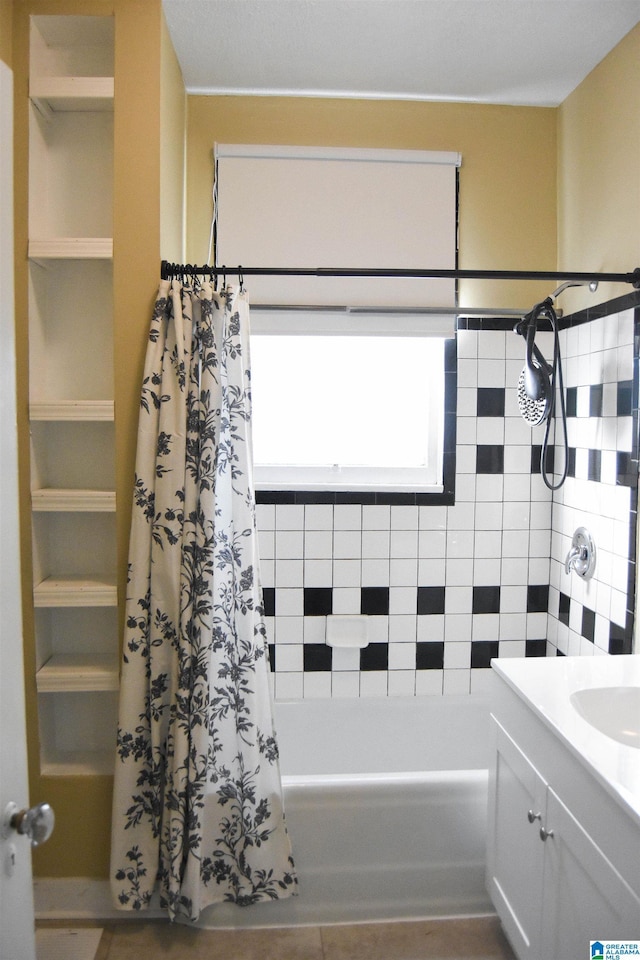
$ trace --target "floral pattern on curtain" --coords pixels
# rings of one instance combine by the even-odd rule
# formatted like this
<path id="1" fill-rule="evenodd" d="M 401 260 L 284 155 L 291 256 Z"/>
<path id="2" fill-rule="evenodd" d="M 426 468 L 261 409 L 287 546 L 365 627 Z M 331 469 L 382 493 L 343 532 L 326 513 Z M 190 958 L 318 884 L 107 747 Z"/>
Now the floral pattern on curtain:
<path id="1" fill-rule="evenodd" d="M 175 281 L 162 281 L 152 320 L 142 388 L 129 564 L 113 808 L 111 885 L 115 903 L 120 909 L 139 910 L 146 908 L 156 887 L 171 919 L 196 920 L 204 907 L 223 900 L 245 905 L 294 895 L 297 883 L 284 817 L 277 745 L 272 721 L 267 644 L 259 581 L 252 476 L 248 300 L 236 287 L 217 294 L 206 284 L 196 291 Z"/>

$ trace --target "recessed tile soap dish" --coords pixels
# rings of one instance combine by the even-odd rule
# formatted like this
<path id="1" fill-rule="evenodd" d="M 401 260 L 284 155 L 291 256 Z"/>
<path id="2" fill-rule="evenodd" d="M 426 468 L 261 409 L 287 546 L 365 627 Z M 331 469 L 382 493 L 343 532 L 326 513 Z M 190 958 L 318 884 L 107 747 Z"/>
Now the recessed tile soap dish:
<path id="1" fill-rule="evenodd" d="M 331 615 L 326 617 L 326 644 L 332 647 L 365 648 L 369 642 L 369 629 L 368 617 L 364 615 Z"/>

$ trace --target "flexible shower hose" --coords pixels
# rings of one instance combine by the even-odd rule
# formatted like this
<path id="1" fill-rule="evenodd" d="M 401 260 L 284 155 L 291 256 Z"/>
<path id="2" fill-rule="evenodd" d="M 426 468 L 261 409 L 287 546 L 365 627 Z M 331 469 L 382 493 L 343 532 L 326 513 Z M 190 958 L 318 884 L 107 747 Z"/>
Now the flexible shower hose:
<path id="1" fill-rule="evenodd" d="M 554 348 L 551 378 L 552 395 L 549 412 L 546 423 L 540 462 L 540 472 L 545 485 L 552 491 L 560 489 L 566 480 L 568 468 L 568 446 L 565 399 L 562 366 L 560 350 L 557 317 L 554 308 L 549 306 L 544 312 L 551 324 L 554 337 Z M 553 443 L 556 447 L 556 427 L 557 423 L 556 410 L 556 378 L 559 389 L 561 416 L 563 435 L 564 459 L 563 470 L 559 481 L 555 483 L 548 477 L 546 461 L 549 443 L 551 422 L 553 418 L 554 428 Z"/>

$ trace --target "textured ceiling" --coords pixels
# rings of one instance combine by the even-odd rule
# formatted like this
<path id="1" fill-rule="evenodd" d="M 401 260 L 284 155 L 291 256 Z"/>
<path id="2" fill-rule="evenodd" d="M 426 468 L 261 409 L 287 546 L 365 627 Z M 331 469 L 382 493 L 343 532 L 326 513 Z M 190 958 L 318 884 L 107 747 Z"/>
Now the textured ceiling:
<path id="1" fill-rule="evenodd" d="M 163 0 L 166 18 L 189 92 L 196 93 L 362 97 L 461 101 L 552 106 L 559 104 L 640 20 L 640 0 L 353 0 Z"/>

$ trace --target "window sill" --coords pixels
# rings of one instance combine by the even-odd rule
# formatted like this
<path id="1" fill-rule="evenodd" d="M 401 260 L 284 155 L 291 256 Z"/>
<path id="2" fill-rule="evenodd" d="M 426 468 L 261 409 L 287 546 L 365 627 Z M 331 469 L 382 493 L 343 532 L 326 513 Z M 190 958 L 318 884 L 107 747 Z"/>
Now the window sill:
<path id="1" fill-rule="evenodd" d="M 255 492 L 264 492 L 269 491 L 280 492 L 285 491 L 296 493 L 303 491 L 313 493 L 319 492 L 329 494 L 398 494 L 442 494 L 445 487 L 441 484 L 404 485 L 364 484 L 343 484 L 311 483 L 297 484 L 289 482 L 276 483 L 268 481 L 254 481 Z"/>

